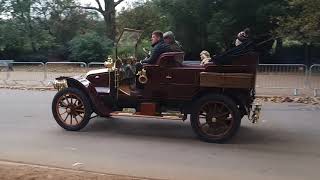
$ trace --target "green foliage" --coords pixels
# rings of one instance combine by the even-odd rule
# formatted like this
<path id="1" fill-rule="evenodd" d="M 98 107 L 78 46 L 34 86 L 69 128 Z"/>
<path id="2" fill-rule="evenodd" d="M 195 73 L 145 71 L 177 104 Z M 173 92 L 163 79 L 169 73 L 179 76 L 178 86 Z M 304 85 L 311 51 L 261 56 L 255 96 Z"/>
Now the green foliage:
<path id="1" fill-rule="evenodd" d="M 123 29 L 124 28 L 128 28 L 140 30 L 143 30 L 144 32 L 142 36 L 142 39 L 150 39 L 150 34 L 155 30 L 161 30 L 163 31 L 168 30 L 169 23 L 168 20 L 164 14 L 163 16 L 160 12 L 160 7 L 156 4 L 150 1 L 148 1 L 145 3 L 137 2 L 132 5 L 133 6 L 127 9 L 123 9 L 119 14 L 117 18 L 117 27 L 119 34 Z"/>
<path id="2" fill-rule="evenodd" d="M 204 0 L 200 1 L 186 0 L 158 0 L 154 2 L 159 4 L 164 14 L 167 14 L 169 19 L 172 30 L 175 32 L 178 38 L 183 44 L 186 51 L 196 53 L 196 54 L 203 49 L 207 49 L 213 51 L 213 52 L 222 51 L 231 47 L 236 37 L 237 33 L 249 26 L 253 30 L 255 34 L 262 35 L 260 34 L 268 35 L 277 25 L 277 19 L 273 18 L 275 16 L 281 16 L 284 12 L 284 0 L 263 0 L 259 1 L 253 0 L 244 0 L 240 1 L 236 0 L 228 0 L 224 1 L 216 0 Z"/>
<path id="3" fill-rule="evenodd" d="M 157 0 L 155 2 L 161 10 L 163 15 L 167 18 L 170 24 L 169 28 L 175 33 L 177 40 L 182 43 L 185 51 L 190 52 L 196 52 L 196 54 L 203 49 L 207 47 L 208 43 L 208 32 L 207 30 L 208 22 L 211 16 L 211 12 L 212 4 L 211 0 L 196 1 L 192 0 Z"/>
<path id="4" fill-rule="evenodd" d="M 152 31 L 157 30 L 166 31 L 170 30 L 174 32 L 177 40 L 181 42 L 188 57 L 199 58 L 199 52 L 204 49 L 208 50 L 213 54 L 226 50 L 233 46 L 237 33 L 247 27 L 251 28 L 253 34 L 267 38 L 274 36 L 282 38 L 277 47 L 281 47 L 282 42 L 285 47 L 319 42 L 320 38 L 320 10 L 320 0 L 219 0 L 159 0 L 137 1 L 130 6 L 115 14 L 113 0 L 98 0 L 108 2 L 107 10 L 102 6 L 102 11 L 98 8 L 78 8 L 79 0 L 0 0 L 0 59 L 5 58 L 17 59 L 31 55 L 35 57 L 48 57 L 58 60 L 68 60 L 68 59 L 89 61 L 93 60 L 98 61 L 104 59 L 105 52 L 112 53 L 104 48 L 111 49 L 111 42 L 104 40 L 108 45 L 102 48 L 100 44 L 95 46 L 97 38 L 108 35 L 114 37 L 114 26 L 108 26 L 116 20 L 118 36 L 124 27 L 143 30 L 142 40 L 137 53 L 139 58 L 144 58 L 142 47 L 150 49 L 150 35 Z M 123 47 L 118 52 L 119 56 L 127 57 L 133 55 L 133 47 Z M 69 45 L 71 45 L 72 54 L 69 58 Z M 91 41 L 89 37 L 94 37 Z"/>
<path id="5" fill-rule="evenodd" d="M 8 20 L 7 21 L 3 20 L 0 25 L 0 52 L 2 53 L 7 52 L 7 54 L 16 53 L 20 54 L 19 53 L 24 51 L 26 42 L 26 38 L 25 38 L 23 33 L 19 30 L 19 27 L 14 21 Z"/>
<path id="6" fill-rule="evenodd" d="M 6 10 L 7 1 L 5 0 L 0 0 L 0 18 L 1 20 L 1 16 L 5 14 L 4 13 Z"/>
<path id="7" fill-rule="evenodd" d="M 85 33 L 87 34 L 77 36 L 70 41 L 69 44 L 69 49 L 71 53 L 70 57 L 72 61 L 85 62 L 103 62 L 110 53 L 112 53 L 113 44 L 111 40 L 108 39 L 103 36 L 100 36 L 96 33 Z"/>
<path id="8" fill-rule="evenodd" d="M 0 3 L 5 2 L 6 10 L 6 14 L 5 18 L 1 20 L 0 29 L 0 58 L 9 57 L 13 59 L 21 59 L 20 57 L 47 57 L 49 56 L 59 60 L 68 58 L 67 55 L 68 42 L 74 38 L 79 33 L 85 33 L 94 30 L 98 27 L 100 27 L 99 21 L 93 20 L 97 18 L 96 13 L 88 12 L 78 9 L 68 8 L 75 5 L 74 0 L 29 0 L 19 1 L 11 0 L 9 1 L 0 1 Z"/>
<path id="9" fill-rule="evenodd" d="M 287 38 L 285 39 L 284 39 L 283 43 L 283 47 L 302 47 L 303 45 L 304 44 L 297 40 L 291 40 Z"/>
<path id="10" fill-rule="evenodd" d="M 287 0 L 289 5 L 287 8 L 287 15 L 285 16 L 278 17 L 280 20 L 280 25 L 276 32 L 281 36 L 286 37 L 292 40 L 298 40 L 304 43 L 314 43 L 319 42 L 320 38 L 320 13 L 319 9 L 320 5 L 320 0 Z"/>
<path id="11" fill-rule="evenodd" d="M 144 59 L 146 57 L 146 53 L 143 50 L 143 48 L 150 50 L 150 40 L 142 39 L 138 45 L 136 55 L 137 59 L 142 60 L 140 59 Z M 119 47 L 118 48 L 118 57 L 125 59 L 135 55 L 135 50 L 134 46 L 121 46 Z"/>

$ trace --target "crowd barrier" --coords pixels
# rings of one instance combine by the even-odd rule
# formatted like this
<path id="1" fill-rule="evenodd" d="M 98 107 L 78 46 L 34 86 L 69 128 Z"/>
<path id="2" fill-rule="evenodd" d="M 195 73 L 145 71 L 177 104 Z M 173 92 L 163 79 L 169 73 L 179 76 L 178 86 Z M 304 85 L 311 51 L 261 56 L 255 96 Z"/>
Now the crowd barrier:
<path id="1" fill-rule="evenodd" d="M 74 76 L 85 73 L 88 71 L 88 67 L 86 63 L 82 62 L 49 62 L 45 64 L 45 69 L 44 74 L 46 83 L 49 83 L 56 78 L 62 76 Z"/>
<path id="2" fill-rule="evenodd" d="M 9 74 L 9 70 L 8 72 L 7 67 L 0 67 L 0 82 L 5 83 L 8 78 Z"/>
<path id="3" fill-rule="evenodd" d="M 313 91 L 314 92 L 314 96 L 318 96 L 320 92 L 320 64 L 315 64 L 311 66 L 309 72 L 308 80 L 309 86 Z"/>
<path id="4" fill-rule="evenodd" d="M 90 69 L 99 68 L 103 68 L 104 67 L 104 63 L 102 62 L 92 62 L 88 64 L 88 68 Z"/>
<path id="5" fill-rule="evenodd" d="M 12 82 L 15 84 L 20 84 L 26 82 L 31 82 L 36 84 L 39 83 L 43 83 L 45 80 L 44 72 L 45 70 L 45 64 L 41 62 L 12 62 L 12 68 L 9 72 L 8 70 L 8 77 L 7 82 Z"/>
<path id="6" fill-rule="evenodd" d="M 307 66 L 306 66 L 302 64 L 259 64 L 258 68 L 257 83 L 257 87 L 262 88 L 283 89 L 292 89 L 294 95 L 298 95 L 298 91 L 302 89 L 306 88 L 308 70 Z"/>
<path id="7" fill-rule="evenodd" d="M 59 76 L 74 76 L 83 74 L 93 69 L 103 68 L 103 62 L 93 62 L 87 64 L 83 62 L 50 62 L 46 63 L 36 62 L 13 62 L 10 70 L 7 68 L 0 68 L 0 84 L 16 84 L 26 82 L 34 82 L 43 84 L 47 84 Z M 300 64 L 261 64 L 258 66 L 257 81 L 257 88 L 276 89 L 291 89 L 294 95 L 299 95 L 299 90 L 308 88 L 313 91 L 315 96 L 318 96 L 320 92 L 320 64 L 315 64 L 308 69 L 306 65 Z M 187 62 L 188 64 L 193 62 Z"/>

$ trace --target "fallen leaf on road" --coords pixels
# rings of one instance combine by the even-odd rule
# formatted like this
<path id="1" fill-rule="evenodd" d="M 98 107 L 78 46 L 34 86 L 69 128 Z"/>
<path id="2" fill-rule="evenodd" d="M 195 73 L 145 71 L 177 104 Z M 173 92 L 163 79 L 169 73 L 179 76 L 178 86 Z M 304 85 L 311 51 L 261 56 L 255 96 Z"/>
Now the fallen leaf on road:
<path id="1" fill-rule="evenodd" d="M 80 166 L 85 164 L 81 163 L 77 162 L 78 163 L 75 163 L 71 166 L 75 167 Z"/>

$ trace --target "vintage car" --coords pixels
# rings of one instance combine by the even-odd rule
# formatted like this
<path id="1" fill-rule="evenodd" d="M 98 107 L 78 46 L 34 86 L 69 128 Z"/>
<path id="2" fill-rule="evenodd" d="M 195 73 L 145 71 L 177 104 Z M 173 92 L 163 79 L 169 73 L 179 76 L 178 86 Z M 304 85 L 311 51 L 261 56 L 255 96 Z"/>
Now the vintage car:
<path id="1" fill-rule="evenodd" d="M 180 52 L 175 52 L 165 53 L 160 56 L 156 64 L 150 65 L 143 65 L 143 69 L 135 74 L 134 81 L 129 81 L 124 75 L 123 71 L 125 65 L 119 60 L 106 62 L 104 68 L 90 71 L 85 75 L 73 77 L 59 77 L 54 82 L 54 86 L 58 91 L 53 100 L 52 105 L 52 109 L 53 115 L 57 123 L 63 128 L 69 131 L 78 131 L 85 127 L 91 119 L 97 116 L 104 117 L 129 115 L 139 118 L 149 118 L 172 119 L 167 112 L 179 112 L 175 119 L 185 120 L 190 119 L 192 128 L 197 136 L 202 140 L 207 142 L 222 143 L 228 140 L 234 136 L 238 130 L 243 117 L 247 115 L 254 124 L 259 119 L 260 106 L 254 106 L 256 73 L 259 56 L 253 51 L 240 50 L 239 48 L 222 54 L 218 59 L 216 63 L 212 62 L 203 66 L 195 64 L 188 64 L 184 63 L 184 53 Z M 141 35 L 140 31 L 126 29 L 118 42 L 122 41 L 124 34 L 137 34 Z M 120 112 L 124 109 L 130 108 L 136 110 L 130 114 Z M 129 82 L 134 82 L 135 87 Z M 139 38 L 135 38 L 137 43 Z"/>

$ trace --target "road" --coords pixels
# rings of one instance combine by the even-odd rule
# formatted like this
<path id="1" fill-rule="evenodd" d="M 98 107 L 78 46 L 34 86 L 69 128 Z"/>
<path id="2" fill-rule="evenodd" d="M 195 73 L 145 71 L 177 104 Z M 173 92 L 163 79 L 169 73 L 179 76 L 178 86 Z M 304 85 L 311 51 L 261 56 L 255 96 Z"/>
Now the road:
<path id="1" fill-rule="evenodd" d="M 54 120 L 51 113 L 51 100 L 56 92 L 50 91 L 28 91 L 0 89 L 0 160 L 5 160 L 67 168 L 76 168 L 99 172 L 165 179 L 261 179 L 318 179 L 320 175 L 319 169 L 320 161 L 320 107 L 297 104 L 267 104 L 263 105 L 262 120 L 258 125 L 253 125 L 244 120 L 239 133 L 229 144 L 211 144 L 202 142 L 196 139 L 188 122 L 171 121 L 150 119 L 115 118 L 107 119 L 99 118 L 93 119 L 87 127 L 82 132 L 68 132 L 61 129 Z M 73 167 L 73 163 L 82 163 L 78 166 Z"/>

